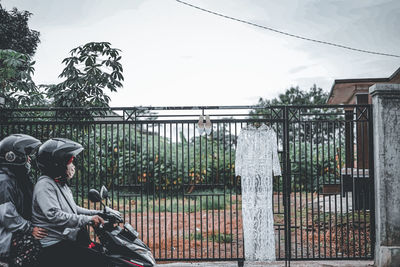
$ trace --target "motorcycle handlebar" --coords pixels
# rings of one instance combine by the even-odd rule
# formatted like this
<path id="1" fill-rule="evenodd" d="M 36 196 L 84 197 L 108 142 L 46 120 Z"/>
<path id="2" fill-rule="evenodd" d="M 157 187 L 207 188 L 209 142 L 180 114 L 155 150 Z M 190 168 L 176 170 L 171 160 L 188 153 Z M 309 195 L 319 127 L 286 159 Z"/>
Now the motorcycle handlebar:
<path id="1" fill-rule="evenodd" d="M 89 225 L 94 225 L 94 222 L 93 221 L 89 221 L 88 224 Z M 111 221 L 107 220 L 104 220 L 104 224 L 108 223 Z"/>
<path id="2" fill-rule="evenodd" d="M 122 223 L 123 221 L 123 219 L 118 216 L 115 215 L 111 213 L 110 213 L 101 212 L 97 214 L 105 220 L 108 220 L 114 223 Z"/>

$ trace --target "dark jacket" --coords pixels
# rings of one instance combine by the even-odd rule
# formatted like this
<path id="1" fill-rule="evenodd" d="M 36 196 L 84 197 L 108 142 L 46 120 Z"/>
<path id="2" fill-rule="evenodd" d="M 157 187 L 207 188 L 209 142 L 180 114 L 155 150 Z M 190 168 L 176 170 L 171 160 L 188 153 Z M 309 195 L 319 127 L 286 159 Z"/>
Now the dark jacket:
<path id="1" fill-rule="evenodd" d="M 25 233 L 32 233 L 32 225 L 30 221 L 31 213 L 32 191 L 33 185 L 28 176 L 24 177 L 16 177 L 15 174 L 5 167 L 0 167 L 0 243 L 0 257 L 6 257 L 9 255 L 10 245 L 13 233 L 17 231 L 21 231 Z"/>

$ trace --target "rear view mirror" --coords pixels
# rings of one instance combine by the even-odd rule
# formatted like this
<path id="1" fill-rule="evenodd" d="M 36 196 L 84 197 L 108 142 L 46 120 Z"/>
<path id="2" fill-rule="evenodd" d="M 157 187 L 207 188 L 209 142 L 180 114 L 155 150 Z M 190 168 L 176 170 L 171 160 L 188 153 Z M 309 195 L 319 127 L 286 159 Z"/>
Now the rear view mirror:
<path id="1" fill-rule="evenodd" d="M 101 187 L 100 194 L 101 199 L 107 199 L 108 197 L 108 191 L 107 189 L 104 185 Z"/>
<path id="2" fill-rule="evenodd" d="M 102 199 L 100 193 L 95 189 L 90 189 L 88 195 L 89 200 L 92 202 L 101 202 Z"/>

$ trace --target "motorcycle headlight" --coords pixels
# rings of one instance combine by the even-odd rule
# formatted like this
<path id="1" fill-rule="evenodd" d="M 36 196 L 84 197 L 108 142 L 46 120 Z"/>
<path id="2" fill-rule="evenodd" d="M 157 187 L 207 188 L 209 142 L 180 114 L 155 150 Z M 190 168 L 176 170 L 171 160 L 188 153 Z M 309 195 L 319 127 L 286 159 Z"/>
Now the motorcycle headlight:
<path id="1" fill-rule="evenodd" d="M 138 248 L 134 250 L 136 253 L 141 254 L 143 255 L 148 253 L 148 251 L 144 249 L 140 248 Z"/>

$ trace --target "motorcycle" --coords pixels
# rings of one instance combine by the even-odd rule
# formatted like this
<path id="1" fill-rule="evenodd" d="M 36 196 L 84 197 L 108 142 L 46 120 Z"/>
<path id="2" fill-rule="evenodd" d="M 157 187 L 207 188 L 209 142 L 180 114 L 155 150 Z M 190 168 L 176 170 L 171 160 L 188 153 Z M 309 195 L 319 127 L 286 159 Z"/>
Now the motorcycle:
<path id="1" fill-rule="evenodd" d="M 98 215 L 104 219 L 105 223 L 96 227 L 92 225 L 95 233 L 101 243 L 92 242 L 89 244 L 88 249 L 101 254 L 100 256 L 104 257 L 110 267 L 123 267 L 127 266 L 144 267 L 151 267 L 156 265 L 156 263 L 150 249 L 143 241 L 139 239 L 139 234 L 130 224 L 125 223 L 122 229 L 118 224 L 124 222 L 120 214 L 108 208 L 106 204 L 103 203 L 103 200 L 107 200 L 108 196 L 108 192 L 104 185 L 99 192 L 94 189 L 90 189 L 88 197 L 91 202 L 98 202 L 105 208 Z"/>

